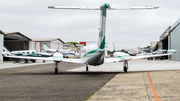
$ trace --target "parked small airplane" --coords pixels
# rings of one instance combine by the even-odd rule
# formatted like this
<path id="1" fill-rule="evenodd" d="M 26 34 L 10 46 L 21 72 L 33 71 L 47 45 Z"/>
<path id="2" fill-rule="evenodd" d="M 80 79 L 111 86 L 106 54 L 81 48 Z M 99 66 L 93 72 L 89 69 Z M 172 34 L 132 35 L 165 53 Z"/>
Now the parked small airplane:
<path id="1" fill-rule="evenodd" d="M 2 54 L 8 56 L 12 55 L 19 56 L 23 56 L 36 57 L 50 57 L 53 55 L 46 53 L 39 53 L 35 50 L 26 50 L 12 51 L 10 52 L 4 45 Z M 30 60 L 34 63 L 37 61 L 32 59 Z M 26 58 L 25 63 L 28 63 L 28 61 Z"/>
<path id="2" fill-rule="evenodd" d="M 43 42 L 44 51 L 47 53 L 51 53 L 52 54 L 56 52 L 59 52 L 66 56 L 71 55 L 78 56 L 79 54 L 75 52 L 70 50 L 58 49 L 50 49 L 45 42 L 44 44 Z"/>
<path id="3" fill-rule="evenodd" d="M 114 54 L 114 58 L 105 58 L 105 34 L 106 16 L 106 11 L 109 10 L 130 10 L 149 9 L 156 9 L 160 7 L 154 6 L 136 7 L 122 7 L 124 6 L 118 7 L 112 7 L 107 3 L 106 3 L 99 7 L 83 7 L 85 6 L 79 7 L 60 6 L 49 6 L 49 8 L 60 9 L 70 9 L 89 10 L 101 10 L 100 28 L 99 31 L 98 45 L 91 45 L 83 47 L 82 52 L 81 51 L 82 56 L 81 59 L 69 59 L 63 58 L 63 56 L 62 54 L 57 52 L 55 53 L 54 53 L 53 57 L 41 58 L 43 57 L 32 57 L 14 56 L 6 56 L 4 57 L 19 58 L 23 58 L 36 59 L 47 60 L 51 60 L 55 62 L 56 64 L 55 70 L 55 74 L 59 73 L 58 72 L 58 63 L 60 62 L 64 62 L 81 63 L 86 64 L 86 71 L 88 71 L 88 65 L 98 66 L 103 64 L 105 62 L 124 62 L 124 72 L 127 72 L 128 68 L 128 61 L 133 59 L 148 58 L 148 57 L 161 56 L 170 55 L 176 52 L 176 50 L 169 50 L 168 53 L 164 54 L 147 55 L 143 56 L 131 56 L 128 54 L 120 52 L 115 52 Z"/>

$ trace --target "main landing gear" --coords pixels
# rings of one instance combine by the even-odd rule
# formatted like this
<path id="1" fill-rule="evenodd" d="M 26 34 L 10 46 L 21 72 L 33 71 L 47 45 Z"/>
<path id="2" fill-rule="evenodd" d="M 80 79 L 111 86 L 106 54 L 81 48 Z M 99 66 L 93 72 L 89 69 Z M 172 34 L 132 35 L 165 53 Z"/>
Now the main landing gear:
<path id="1" fill-rule="evenodd" d="M 124 60 L 124 68 L 123 69 L 125 73 L 127 73 L 128 67 L 128 61 L 126 60 Z"/>
<path id="2" fill-rule="evenodd" d="M 60 63 L 56 61 L 55 64 L 56 65 L 55 70 L 55 74 L 59 73 L 58 72 L 58 63 Z"/>
<path id="3" fill-rule="evenodd" d="M 86 63 L 86 71 L 89 71 L 88 65 Z"/>

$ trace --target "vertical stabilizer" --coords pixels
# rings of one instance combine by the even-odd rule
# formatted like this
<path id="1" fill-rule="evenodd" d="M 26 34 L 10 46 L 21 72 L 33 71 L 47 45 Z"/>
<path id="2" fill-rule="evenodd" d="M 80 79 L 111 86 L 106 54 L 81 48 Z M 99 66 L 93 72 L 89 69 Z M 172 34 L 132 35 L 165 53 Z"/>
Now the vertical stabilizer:
<path id="1" fill-rule="evenodd" d="M 101 5 L 101 12 L 100 25 L 99 33 L 98 46 L 100 49 L 104 49 L 105 47 L 105 36 L 106 22 L 106 9 L 110 7 L 111 6 L 107 3 L 105 3 L 105 5 L 104 3 L 102 7 Z"/>
<path id="2" fill-rule="evenodd" d="M 5 55 L 11 55 L 11 53 L 4 45 L 2 54 Z"/>
<path id="3" fill-rule="evenodd" d="M 46 43 L 43 43 L 43 46 L 45 51 L 50 50 Z"/>

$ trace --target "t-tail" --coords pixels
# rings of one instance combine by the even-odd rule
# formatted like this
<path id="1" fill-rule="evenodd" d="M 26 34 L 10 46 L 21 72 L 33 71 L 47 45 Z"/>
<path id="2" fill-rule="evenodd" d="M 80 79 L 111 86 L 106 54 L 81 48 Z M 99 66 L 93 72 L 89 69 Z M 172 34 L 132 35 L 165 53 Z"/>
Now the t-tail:
<path id="1" fill-rule="evenodd" d="M 106 9 L 111 7 L 110 6 L 108 3 L 106 3 L 104 4 L 100 7 L 101 11 L 101 13 L 100 17 L 101 15 L 100 19 L 100 23 L 99 34 L 98 45 L 99 49 L 104 49 L 105 47 L 105 38 L 106 24 Z"/>
<path id="2" fill-rule="evenodd" d="M 44 50 L 50 50 L 46 43 L 43 43 Z"/>
<path id="3" fill-rule="evenodd" d="M 11 55 L 11 53 L 4 45 L 2 55 Z"/>

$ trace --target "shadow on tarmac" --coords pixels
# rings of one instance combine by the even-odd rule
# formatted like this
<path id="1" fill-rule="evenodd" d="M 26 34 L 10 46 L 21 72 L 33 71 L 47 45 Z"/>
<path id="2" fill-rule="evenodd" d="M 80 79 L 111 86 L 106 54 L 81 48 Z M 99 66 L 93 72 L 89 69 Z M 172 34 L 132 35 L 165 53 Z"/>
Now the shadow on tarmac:
<path id="1" fill-rule="evenodd" d="M 50 72 L 46 73 L 48 72 L 44 73 L 31 73 L 33 72 L 29 73 L 27 72 L 25 73 L 18 73 L 8 74 L 11 75 L 78 75 L 76 74 L 81 75 L 94 75 L 107 74 L 117 74 L 121 72 L 68 72 L 64 71 L 66 72 L 58 72 L 58 74 L 53 73 L 55 72 Z M 123 73 L 123 72 L 122 71 L 122 73 Z"/>
<path id="2" fill-rule="evenodd" d="M 117 73 L 122 74 L 132 74 L 136 73 L 149 72 L 154 72 L 165 71 L 169 71 L 167 70 L 149 70 L 147 71 L 129 71 L 126 73 L 125 73 L 122 71 L 116 71 L 118 72 L 114 71 L 110 72 L 106 71 L 108 72 L 104 71 L 88 71 L 90 72 L 84 71 L 79 72 L 69 71 L 61 71 L 57 73 L 59 74 L 55 74 L 54 72 L 40 72 L 42 73 L 36 72 L 30 72 L 32 73 L 28 72 L 18 73 L 6 74 L 9 75 L 94 75 L 109 74 L 119 74 Z M 171 71 L 175 71 L 173 70 L 168 70 Z"/>

